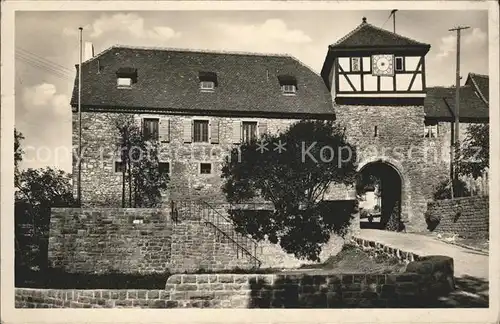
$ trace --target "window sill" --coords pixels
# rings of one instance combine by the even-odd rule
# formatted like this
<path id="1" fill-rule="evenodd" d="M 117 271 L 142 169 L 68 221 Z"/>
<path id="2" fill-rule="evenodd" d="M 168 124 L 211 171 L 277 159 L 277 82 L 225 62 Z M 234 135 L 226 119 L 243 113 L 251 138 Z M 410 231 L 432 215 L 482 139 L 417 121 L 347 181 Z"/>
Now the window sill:
<path id="1" fill-rule="evenodd" d="M 296 96 L 296 93 L 283 93 L 284 96 Z"/>
<path id="2" fill-rule="evenodd" d="M 200 89 L 200 92 L 207 93 L 212 93 L 216 91 L 213 89 Z"/>
<path id="3" fill-rule="evenodd" d="M 117 89 L 132 89 L 132 87 L 130 86 L 117 86 Z"/>

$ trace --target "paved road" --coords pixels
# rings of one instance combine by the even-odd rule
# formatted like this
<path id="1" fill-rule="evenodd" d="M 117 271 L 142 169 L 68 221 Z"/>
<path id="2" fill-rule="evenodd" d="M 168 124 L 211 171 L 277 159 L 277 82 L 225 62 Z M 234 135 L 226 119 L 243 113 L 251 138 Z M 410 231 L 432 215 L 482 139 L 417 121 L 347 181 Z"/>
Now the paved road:
<path id="1" fill-rule="evenodd" d="M 358 237 L 361 238 L 374 241 L 409 252 L 412 252 L 422 256 L 433 255 L 443 255 L 452 257 L 454 260 L 454 271 L 456 277 L 470 276 L 488 281 L 488 256 L 468 249 L 438 241 L 434 238 L 423 235 L 408 233 L 401 233 L 370 229 L 361 229 Z"/>

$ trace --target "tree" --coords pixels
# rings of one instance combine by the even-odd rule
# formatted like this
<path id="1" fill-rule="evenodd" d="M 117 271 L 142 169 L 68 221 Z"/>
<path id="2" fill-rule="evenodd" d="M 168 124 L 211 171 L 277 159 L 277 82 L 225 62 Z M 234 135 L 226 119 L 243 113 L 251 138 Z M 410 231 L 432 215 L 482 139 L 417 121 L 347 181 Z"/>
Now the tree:
<path id="1" fill-rule="evenodd" d="M 23 134 L 15 129 L 14 132 L 14 139 L 15 137 L 14 146 L 14 154 L 15 170 L 14 174 L 15 180 L 16 185 L 19 174 L 19 165 L 23 158 L 24 151 L 22 150 L 21 143 L 24 138 Z"/>
<path id="2" fill-rule="evenodd" d="M 448 178 L 438 183 L 438 184 L 434 189 L 433 196 L 434 200 L 439 200 L 450 199 L 452 198 L 451 191 L 451 182 Z M 460 179 L 453 179 L 453 189 L 454 197 L 463 197 L 470 196 L 470 193 L 465 182 Z"/>
<path id="3" fill-rule="evenodd" d="M 37 266 L 43 268 L 46 264 L 46 250 L 48 241 L 48 237 L 50 218 L 50 209 L 53 207 L 71 207 L 75 205 L 75 201 L 72 194 L 71 179 L 71 175 L 61 170 L 57 170 L 50 168 L 19 170 L 18 165 L 22 160 L 23 156 L 23 152 L 21 142 L 24 138 L 22 134 L 15 130 L 14 156 L 15 164 L 15 192 L 16 256 L 16 264 L 29 267 Z"/>
<path id="4" fill-rule="evenodd" d="M 466 176 L 471 176 L 475 179 L 483 175 L 485 170 L 489 167 L 489 124 L 472 124 L 468 126 L 466 137 L 456 155 L 456 170 L 459 175 Z"/>
<path id="5" fill-rule="evenodd" d="M 169 179 L 168 174 L 160 172 L 158 152 L 159 143 L 153 140 L 145 139 L 140 129 L 131 115 L 121 115 L 115 119 L 115 125 L 119 135 L 117 143 L 117 147 L 120 153 L 122 164 L 122 207 L 126 207 L 126 189 L 128 185 L 128 207 L 158 207 L 161 203 L 161 191 L 166 189 Z"/>
<path id="6" fill-rule="evenodd" d="M 268 238 L 270 242 L 280 245 L 287 253 L 293 253 L 299 258 L 317 260 L 323 243 L 328 241 L 332 232 L 344 234 L 353 211 L 337 206 L 333 207 L 325 202 L 325 194 L 330 186 L 335 183 L 353 185 L 356 172 L 355 164 L 356 152 L 353 146 L 348 143 L 342 131 L 331 122 L 317 121 L 300 121 L 289 127 L 286 131 L 276 135 L 264 134 L 260 140 L 242 144 L 239 148 L 234 148 L 226 159 L 222 169 L 223 191 L 229 203 L 235 204 L 255 199 L 263 199 L 274 204 L 274 211 L 270 213 L 254 213 L 253 217 L 243 212 L 236 210 L 230 211 L 230 216 L 237 230 L 258 240 Z"/>

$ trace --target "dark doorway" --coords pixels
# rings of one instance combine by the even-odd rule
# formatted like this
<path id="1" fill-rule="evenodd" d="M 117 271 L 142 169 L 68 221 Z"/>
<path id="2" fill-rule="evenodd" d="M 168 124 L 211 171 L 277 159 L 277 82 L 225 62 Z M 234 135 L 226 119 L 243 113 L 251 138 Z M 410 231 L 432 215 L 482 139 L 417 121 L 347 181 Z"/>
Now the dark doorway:
<path id="1" fill-rule="evenodd" d="M 359 171 L 357 184 L 356 187 L 359 201 L 360 211 L 360 228 L 370 228 L 397 231 L 403 231 L 404 227 L 401 220 L 402 181 L 398 171 L 391 165 L 385 162 L 377 161 L 366 165 Z"/>

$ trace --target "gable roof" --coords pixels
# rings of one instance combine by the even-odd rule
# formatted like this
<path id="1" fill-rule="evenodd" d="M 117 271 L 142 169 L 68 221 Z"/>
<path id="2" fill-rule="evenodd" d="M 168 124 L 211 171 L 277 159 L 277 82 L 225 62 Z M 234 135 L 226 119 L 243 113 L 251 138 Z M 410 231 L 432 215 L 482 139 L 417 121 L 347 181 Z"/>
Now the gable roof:
<path id="1" fill-rule="evenodd" d="M 482 98 L 485 103 L 488 104 L 489 102 L 489 76 L 475 73 L 469 73 L 466 81 L 465 84 L 473 86 Z"/>
<path id="2" fill-rule="evenodd" d="M 375 26 L 366 22 L 366 18 L 363 18 L 363 22 L 348 34 L 333 44 L 330 45 L 330 48 L 347 48 L 358 47 L 381 46 L 406 46 L 429 47 L 431 46 L 412 39 L 389 31 Z"/>
<path id="3" fill-rule="evenodd" d="M 424 110 L 427 118 L 431 118 L 447 120 L 453 120 L 455 108 L 455 87 L 429 87 L 427 91 L 426 97 L 424 101 Z M 489 119 L 489 108 L 479 96 L 475 92 L 474 88 L 468 85 L 465 85 L 460 88 L 460 107 L 459 114 L 460 120 L 485 120 Z"/>
<path id="4" fill-rule="evenodd" d="M 326 115 L 334 119 L 334 112 L 330 94 L 321 77 L 296 59 L 287 55 L 274 55 L 228 52 L 217 52 L 176 49 L 146 48 L 122 46 L 114 46 L 82 64 L 82 108 L 111 109 L 162 110 L 174 113 L 264 114 L 280 116 L 284 114 L 305 115 Z M 128 68 L 137 70 L 137 82 L 129 89 L 117 89 L 116 71 L 123 68 Z M 293 75 L 297 83 L 297 95 L 287 96 L 282 94 L 278 75 Z M 216 74 L 217 84 L 214 92 L 200 92 L 200 72 L 210 72 Z M 74 108 L 77 104 L 78 89 L 77 84 L 77 75 L 71 103 Z"/>

